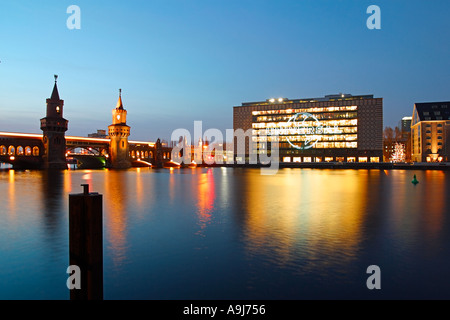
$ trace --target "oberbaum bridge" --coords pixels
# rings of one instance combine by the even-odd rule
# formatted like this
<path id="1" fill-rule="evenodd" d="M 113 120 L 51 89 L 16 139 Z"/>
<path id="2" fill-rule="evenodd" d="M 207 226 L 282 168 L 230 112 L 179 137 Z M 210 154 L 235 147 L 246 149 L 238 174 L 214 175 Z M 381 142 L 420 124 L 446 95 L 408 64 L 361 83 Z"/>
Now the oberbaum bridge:
<path id="1" fill-rule="evenodd" d="M 46 102 L 46 116 L 40 120 L 40 129 L 44 132 L 40 134 L 21 133 L 7 132 L 0 132 L 0 162 L 11 164 L 14 169 L 67 169 L 71 163 L 77 163 L 79 168 L 105 168 L 124 169 L 132 167 L 144 166 L 163 167 L 165 163 L 170 162 L 171 154 L 171 148 L 163 145 L 159 139 L 155 142 L 129 141 L 130 128 L 126 123 L 127 112 L 123 107 L 120 89 L 116 108 L 112 112 L 112 123 L 108 128 L 108 138 L 90 138 L 64 135 L 68 128 L 68 120 L 63 118 L 63 109 L 64 101 L 60 99 L 57 86 L 57 78 L 55 74 L 55 82 L 51 96 Z M 74 152 L 77 150 L 85 150 L 81 153 Z"/>

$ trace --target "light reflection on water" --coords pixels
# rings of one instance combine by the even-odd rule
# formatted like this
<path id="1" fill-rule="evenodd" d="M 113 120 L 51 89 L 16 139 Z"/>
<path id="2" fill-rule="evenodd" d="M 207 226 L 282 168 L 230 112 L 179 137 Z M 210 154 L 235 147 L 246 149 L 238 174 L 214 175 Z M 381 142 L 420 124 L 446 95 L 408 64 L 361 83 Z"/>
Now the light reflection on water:
<path id="1" fill-rule="evenodd" d="M 450 177 L 448 173 L 437 171 L 336 170 L 284 169 L 274 176 L 261 176 L 259 170 L 222 168 L 171 170 L 138 168 L 125 171 L 0 171 L 0 192 L 2 196 L 0 218 L 0 299 L 68 299 L 69 295 L 65 286 L 68 257 L 68 194 L 82 192 L 81 184 L 88 183 L 91 190 L 104 195 L 104 278 L 106 299 L 227 299 L 392 298 L 450 298 L 450 283 L 446 274 L 450 266 L 450 219 Z M 382 290 L 374 293 L 366 288 L 366 268 L 373 263 L 379 265 L 382 271 Z M 410 182 L 415 173 L 420 182 L 416 187 Z"/>

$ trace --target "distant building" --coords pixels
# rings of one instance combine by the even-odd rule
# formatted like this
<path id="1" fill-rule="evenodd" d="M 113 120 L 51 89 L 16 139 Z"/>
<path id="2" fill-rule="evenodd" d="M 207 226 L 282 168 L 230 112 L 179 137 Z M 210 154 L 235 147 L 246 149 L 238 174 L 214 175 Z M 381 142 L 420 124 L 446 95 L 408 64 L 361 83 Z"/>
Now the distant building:
<path id="1" fill-rule="evenodd" d="M 251 151 L 253 156 L 271 153 L 271 146 L 275 140 L 279 143 L 279 162 L 383 162 L 383 98 L 375 98 L 371 95 L 353 96 L 349 94 L 339 94 L 316 98 L 288 99 L 284 98 L 274 99 L 258 102 L 248 102 L 234 108 L 233 117 L 233 127 L 235 132 L 240 129 L 249 134 L 245 141 L 245 154 L 238 154 L 238 144 L 235 137 L 234 145 L 236 156 L 235 160 L 249 163 Z"/>
<path id="2" fill-rule="evenodd" d="M 403 117 L 401 121 L 401 129 L 402 133 L 410 133 L 411 131 L 411 129 L 412 117 L 408 116 L 409 117 Z"/>
<path id="3" fill-rule="evenodd" d="M 109 136 L 106 134 L 106 130 L 97 130 L 97 132 L 95 133 L 88 134 L 88 137 L 93 138 L 106 138 Z"/>
<path id="4" fill-rule="evenodd" d="M 416 103 L 414 106 L 411 128 L 412 160 L 415 162 L 448 162 L 450 158 L 450 101 L 445 102 Z"/>
<path id="5" fill-rule="evenodd" d="M 400 136 L 396 140 L 397 143 L 401 144 L 405 154 L 405 160 L 406 162 L 410 162 L 412 158 L 411 141 L 411 129 L 412 117 L 410 116 L 406 116 L 401 119 L 400 132 Z M 395 149 L 395 144 L 394 147 Z"/>

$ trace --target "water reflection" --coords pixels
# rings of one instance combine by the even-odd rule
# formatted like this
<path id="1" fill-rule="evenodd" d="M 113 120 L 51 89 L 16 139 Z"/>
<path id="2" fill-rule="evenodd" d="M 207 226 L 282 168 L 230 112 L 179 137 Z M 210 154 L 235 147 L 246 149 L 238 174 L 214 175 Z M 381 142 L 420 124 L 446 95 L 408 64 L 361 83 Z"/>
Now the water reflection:
<path id="1" fill-rule="evenodd" d="M 106 170 L 104 174 L 104 184 L 105 188 L 104 201 L 105 209 L 104 209 L 106 229 L 108 239 L 109 249 L 112 255 L 112 259 L 115 267 L 120 267 L 127 257 L 127 250 L 129 246 L 127 242 L 128 205 L 128 193 L 132 191 L 128 187 L 128 176 L 127 171 L 117 170 L 119 171 Z"/>
<path id="2" fill-rule="evenodd" d="M 0 263 L 3 268 L 0 274 L 0 298 L 15 292 L 15 297 L 23 297 L 25 291 L 38 298 L 53 296 L 37 288 L 47 287 L 61 298 L 66 298 L 65 281 L 68 253 L 67 224 L 68 194 L 81 192 L 80 183 L 90 183 L 91 189 L 104 195 L 105 277 L 106 297 L 127 298 L 128 291 L 136 298 L 148 298 L 151 285 L 152 298 L 159 298 L 162 293 L 165 298 L 191 298 L 202 297 L 231 299 L 342 298 L 358 298 L 370 295 L 364 287 L 367 265 L 379 264 L 383 271 L 383 298 L 433 296 L 450 298 L 446 272 L 450 267 L 450 216 L 450 177 L 448 173 L 433 171 L 414 172 L 408 171 L 282 169 L 276 176 L 261 176 L 259 170 L 221 168 L 209 169 L 199 168 L 186 170 L 164 170 L 144 169 L 89 171 L 0 171 L 0 192 L 3 196 L 0 229 Z M 420 182 L 416 187 L 410 182 L 415 173 Z M 14 290 L 16 281 L 22 284 Z"/>
<path id="3" fill-rule="evenodd" d="M 47 242 L 46 249 L 50 249 L 50 252 L 56 253 L 60 246 L 59 242 L 67 240 L 62 238 L 65 233 L 62 228 L 67 217 L 67 208 L 63 207 L 68 202 L 65 201 L 63 191 L 65 190 L 64 171 L 56 170 L 46 170 L 40 172 L 41 178 L 40 184 L 41 196 L 40 198 L 42 202 L 41 206 L 42 210 L 41 209 L 42 218 L 40 221 L 43 233 L 43 238 Z"/>
<path id="4" fill-rule="evenodd" d="M 278 176 L 262 176 L 258 174 L 245 174 L 245 180 L 240 185 L 245 186 L 245 190 L 237 187 L 236 192 L 245 194 L 246 202 L 245 207 L 244 228 L 245 242 L 249 255 L 263 255 L 266 260 L 281 267 L 297 268 L 299 272 L 311 272 L 324 264 L 339 263 L 342 270 L 355 257 L 361 240 L 362 226 L 367 188 L 364 179 L 359 179 L 356 174 L 349 171 L 336 173 L 321 171 L 310 174 L 307 170 L 299 171 L 291 169 L 283 171 Z M 303 259 L 301 269 L 297 267 L 299 259 Z"/>
<path id="5" fill-rule="evenodd" d="M 425 181 L 433 181 L 433 183 L 429 183 L 423 188 L 425 201 L 422 202 L 423 206 L 421 211 L 426 213 L 424 226 L 430 237 L 439 237 L 442 230 L 444 216 L 448 209 L 446 211 L 446 199 L 445 174 L 442 172 L 425 171 Z"/>
<path id="6" fill-rule="evenodd" d="M 8 212 L 10 219 L 14 220 L 16 216 L 16 199 L 15 184 L 14 186 L 15 180 L 15 171 L 13 170 L 9 170 L 9 177 L 8 182 L 9 180 L 8 196 L 8 200 L 7 204 L 8 204 L 6 212 Z"/>
<path id="7" fill-rule="evenodd" d="M 200 228 L 196 234 L 204 236 L 203 230 L 204 230 L 211 219 L 214 208 L 215 194 L 215 182 L 213 173 L 212 169 L 208 169 L 206 173 L 201 173 L 199 176 L 197 196 L 197 208 L 198 224 Z"/>

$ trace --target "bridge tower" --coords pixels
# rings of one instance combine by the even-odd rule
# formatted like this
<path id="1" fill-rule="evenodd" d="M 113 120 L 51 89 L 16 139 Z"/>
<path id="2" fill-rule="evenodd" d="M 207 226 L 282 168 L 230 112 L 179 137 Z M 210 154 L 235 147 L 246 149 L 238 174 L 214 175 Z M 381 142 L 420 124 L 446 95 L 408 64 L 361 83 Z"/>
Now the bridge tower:
<path id="1" fill-rule="evenodd" d="M 112 110 L 113 121 L 111 125 L 107 127 L 110 139 L 110 152 L 111 166 L 112 168 L 123 169 L 131 167 L 131 163 L 129 155 L 129 147 L 128 138 L 130 134 L 130 127 L 126 125 L 126 121 L 127 111 L 123 107 L 121 96 L 121 89 L 119 89 L 119 98 L 115 109 Z"/>
<path id="2" fill-rule="evenodd" d="M 47 169 L 67 169 L 66 159 L 65 155 L 66 149 L 65 133 L 68 128 L 68 120 L 63 118 L 63 109 L 64 101 L 60 99 L 57 86 L 57 75 L 55 75 L 55 82 L 52 93 L 50 98 L 46 100 L 47 109 L 45 118 L 40 119 L 40 127 L 43 132 L 44 155 L 43 156 L 43 167 Z"/>

